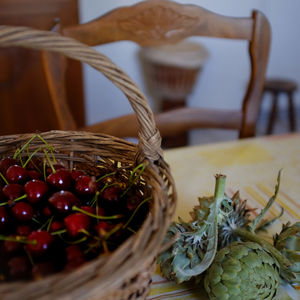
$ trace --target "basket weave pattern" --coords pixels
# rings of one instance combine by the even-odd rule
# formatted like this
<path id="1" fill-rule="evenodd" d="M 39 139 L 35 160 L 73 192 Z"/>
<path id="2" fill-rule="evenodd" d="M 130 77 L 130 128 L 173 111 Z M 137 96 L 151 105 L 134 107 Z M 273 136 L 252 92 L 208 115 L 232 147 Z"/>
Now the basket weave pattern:
<path id="1" fill-rule="evenodd" d="M 154 117 L 145 98 L 138 88 L 126 74 L 106 57 L 93 49 L 78 42 L 51 32 L 40 31 L 22 27 L 0 26 L 0 47 L 16 46 L 57 52 L 71 58 L 87 63 L 102 73 L 116 85 L 125 94 L 137 116 L 139 123 L 139 141 L 138 145 L 107 135 L 76 131 L 50 131 L 41 134 L 45 140 L 54 147 L 56 151 L 55 156 L 71 168 L 79 164 L 88 166 L 99 165 L 109 168 L 117 162 L 120 167 L 125 169 L 141 162 L 146 162 L 147 166 L 143 174 L 143 178 L 151 188 L 152 194 L 152 200 L 149 213 L 140 230 L 124 242 L 119 248 L 109 255 L 104 255 L 69 273 L 59 273 L 37 281 L 4 283 L 0 284 L 0 291 L 1 299 L 84 299 L 88 300 L 105 299 L 110 300 L 145 299 L 149 292 L 151 279 L 155 266 L 156 257 L 159 251 L 165 233 L 174 213 L 176 201 L 176 193 L 173 180 L 168 166 L 162 156 L 162 151 L 160 147 L 161 138 L 154 122 Z M 14 153 L 16 149 L 29 140 L 34 135 L 30 133 L 0 137 L 0 156 L 5 156 Z M 30 145 L 30 152 L 41 146 L 42 141 L 34 140 Z"/>

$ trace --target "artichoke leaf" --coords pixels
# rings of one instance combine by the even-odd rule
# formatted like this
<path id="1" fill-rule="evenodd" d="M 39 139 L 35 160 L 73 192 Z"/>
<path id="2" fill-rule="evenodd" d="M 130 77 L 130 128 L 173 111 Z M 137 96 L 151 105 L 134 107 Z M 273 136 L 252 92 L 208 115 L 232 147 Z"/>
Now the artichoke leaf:
<path id="1" fill-rule="evenodd" d="M 207 237 L 208 243 L 206 252 L 203 257 L 202 261 L 198 264 L 191 267 L 186 266 L 183 268 L 178 264 L 176 271 L 179 277 L 189 277 L 196 276 L 202 273 L 210 267 L 216 254 L 218 242 L 218 215 L 221 204 L 225 196 L 225 187 L 226 177 L 225 175 L 217 174 L 216 177 L 216 183 L 215 187 L 214 200 L 211 206 L 209 214 L 206 222 L 208 226 Z"/>

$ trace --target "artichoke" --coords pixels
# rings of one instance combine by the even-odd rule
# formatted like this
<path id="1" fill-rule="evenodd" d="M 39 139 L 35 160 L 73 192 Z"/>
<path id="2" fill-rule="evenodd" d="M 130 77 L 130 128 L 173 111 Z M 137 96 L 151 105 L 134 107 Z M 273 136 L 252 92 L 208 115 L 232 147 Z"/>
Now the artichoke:
<path id="1" fill-rule="evenodd" d="M 210 299 L 216 299 L 220 300 L 227 299 L 239 299 L 243 300 L 252 299 L 273 299 L 278 291 L 280 283 L 279 268 L 278 262 L 262 247 L 259 244 L 251 242 L 234 242 L 219 251 L 216 255 L 212 264 L 206 273 L 204 280 L 204 286 Z"/>
<path id="2" fill-rule="evenodd" d="M 211 245 L 209 245 L 209 240 L 214 240 L 214 244 L 215 250 L 219 249 L 234 241 L 240 240 L 239 236 L 232 233 L 231 227 L 238 228 L 247 226 L 250 222 L 250 210 L 246 208 L 246 201 L 241 200 L 238 192 L 234 194 L 232 198 L 225 196 L 224 191 L 224 185 L 218 185 L 218 181 L 226 179 L 221 177 L 216 176 L 216 189 L 214 197 L 204 197 L 198 198 L 200 204 L 195 206 L 191 214 L 192 220 L 189 222 L 184 222 L 180 217 L 178 222 L 173 222 L 169 228 L 165 238 L 165 242 L 175 241 L 170 248 L 165 251 L 159 256 L 158 261 L 163 276 L 178 283 L 186 281 L 193 277 L 197 281 L 201 278 L 200 274 L 204 272 L 209 266 L 213 259 L 214 253 Z M 212 229 L 214 224 L 211 217 L 215 217 L 215 233 Z M 204 259 L 208 251 L 211 255 L 209 260 Z M 216 195 L 218 195 L 219 203 L 220 204 L 216 205 Z M 212 249 L 210 253 L 207 249 Z"/>
<path id="3" fill-rule="evenodd" d="M 285 225 L 284 224 L 280 233 L 274 236 L 274 244 L 275 248 L 279 250 L 291 263 L 291 267 L 290 265 L 289 270 L 294 275 L 290 277 L 290 273 L 282 271 L 280 275 L 284 279 L 291 284 L 296 286 L 300 286 L 300 222 L 298 222 L 290 226 L 290 222 Z"/>

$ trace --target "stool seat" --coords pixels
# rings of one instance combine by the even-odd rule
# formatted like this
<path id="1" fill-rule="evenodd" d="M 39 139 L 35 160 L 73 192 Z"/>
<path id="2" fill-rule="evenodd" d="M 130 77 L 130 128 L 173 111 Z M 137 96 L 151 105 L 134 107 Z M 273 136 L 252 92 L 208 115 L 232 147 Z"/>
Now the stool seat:
<path id="1" fill-rule="evenodd" d="M 272 107 L 270 116 L 267 129 L 267 134 L 271 134 L 273 131 L 274 123 L 278 108 L 278 95 L 283 93 L 287 96 L 288 104 L 288 110 L 290 127 L 290 131 L 296 131 L 296 125 L 295 112 L 293 94 L 297 89 L 298 87 L 297 83 L 292 80 L 280 78 L 270 78 L 265 80 L 263 92 L 265 93 L 268 92 L 273 95 L 272 99 L 273 99 Z"/>
<path id="2" fill-rule="evenodd" d="M 267 79 L 264 84 L 264 91 L 275 92 L 279 92 L 277 93 L 284 92 L 286 93 L 293 92 L 298 88 L 297 83 L 291 80 L 276 78 L 272 79 Z"/>

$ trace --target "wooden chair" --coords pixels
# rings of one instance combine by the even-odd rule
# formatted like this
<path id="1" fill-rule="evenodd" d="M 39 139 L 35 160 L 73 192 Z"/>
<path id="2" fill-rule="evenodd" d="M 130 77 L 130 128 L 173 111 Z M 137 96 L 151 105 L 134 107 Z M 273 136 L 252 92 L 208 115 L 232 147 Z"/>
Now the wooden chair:
<path id="1" fill-rule="evenodd" d="M 246 40 L 248 44 L 251 71 L 241 108 L 237 110 L 205 109 L 184 107 L 156 115 L 156 122 L 162 136 L 169 136 L 178 134 L 193 128 L 213 128 L 234 129 L 238 130 L 240 138 L 255 136 L 256 122 L 258 117 L 269 53 L 270 41 L 270 26 L 266 17 L 260 11 L 253 11 L 251 17 L 244 17 L 240 18 L 223 16 L 194 5 L 183 5 L 169 0 L 149 0 L 127 7 L 120 7 L 88 23 L 60 28 L 59 30 L 62 35 L 74 38 L 85 44 L 92 46 L 126 40 L 130 40 L 142 46 L 151 46 L 176 43 L 190 36 L 200 36 L 231 39 Z M 62 129 L 78 129 L 76 123 L 67 105 L 64 87 L 64 71 L 66 64 L 64 58 L 57 59 L 57 54 L 44 53 L 45 69 L 52 99 Z M 138 125 L 134 114 L 116 118 L 79 129 L 90 131 L 106 133 L 122 137 L 136 137 Z"/>

